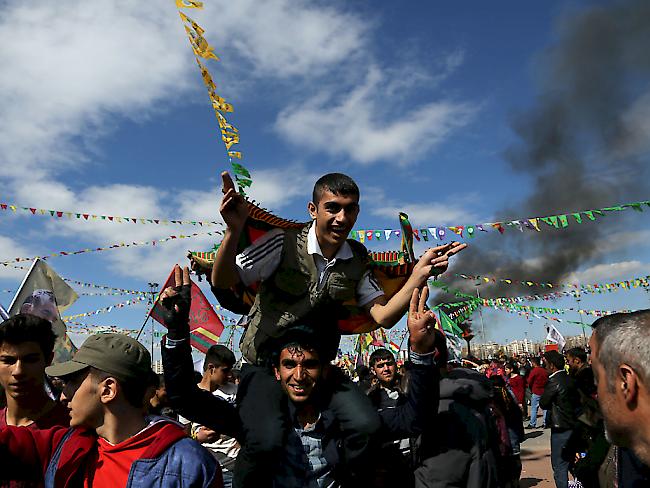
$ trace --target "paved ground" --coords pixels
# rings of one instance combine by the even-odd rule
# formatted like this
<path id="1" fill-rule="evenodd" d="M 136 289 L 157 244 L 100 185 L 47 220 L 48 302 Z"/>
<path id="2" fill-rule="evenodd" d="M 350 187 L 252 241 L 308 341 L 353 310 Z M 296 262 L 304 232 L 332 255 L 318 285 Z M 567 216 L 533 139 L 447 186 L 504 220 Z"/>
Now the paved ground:
<path id="1" fill-rule="evenodd" d="M 522 443 L 521 448 L 522 472 L 520 480 L 520 484 L 521 488 L 526 488 L 533 487 L 537 488 L 554 487 L 554 484 L 550 459 L 550 429 L 537 429 L 533 430 L 526 430 L 526 440 Z"/>

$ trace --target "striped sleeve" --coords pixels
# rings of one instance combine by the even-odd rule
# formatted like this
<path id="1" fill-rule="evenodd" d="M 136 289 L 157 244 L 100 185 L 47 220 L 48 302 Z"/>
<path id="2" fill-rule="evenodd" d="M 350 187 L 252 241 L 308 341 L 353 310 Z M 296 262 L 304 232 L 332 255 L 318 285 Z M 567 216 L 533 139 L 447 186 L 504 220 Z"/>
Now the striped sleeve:
<path id="1" fill-rule="evenodd" d="M 247 286 L 253 283 L 265 280 L 270 277 L 280 264 L 282 248 L 284 239 L 284 231 L 281 229 L 273 229 L 265 234 L 254 243 L 237 255 L 235 260 L 241 281 Z"/>

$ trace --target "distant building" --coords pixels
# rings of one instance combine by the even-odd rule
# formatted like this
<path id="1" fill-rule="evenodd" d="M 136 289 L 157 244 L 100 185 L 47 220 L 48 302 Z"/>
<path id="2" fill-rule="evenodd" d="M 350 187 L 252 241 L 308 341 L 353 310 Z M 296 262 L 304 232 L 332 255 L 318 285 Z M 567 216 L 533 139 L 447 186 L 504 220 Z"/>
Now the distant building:
<path id="1" fill-rule="evenodd" d="M 153 362 L 152 367 L 153 371 L 157 374 L 162 374 L 163 372 L 163 367 L 162 360 L 157 360 Z"/>

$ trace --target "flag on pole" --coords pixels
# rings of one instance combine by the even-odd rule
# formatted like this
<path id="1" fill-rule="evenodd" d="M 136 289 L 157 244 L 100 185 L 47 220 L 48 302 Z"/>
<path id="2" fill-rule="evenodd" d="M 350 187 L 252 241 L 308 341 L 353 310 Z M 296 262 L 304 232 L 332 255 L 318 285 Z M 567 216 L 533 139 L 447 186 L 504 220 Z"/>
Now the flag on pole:
<path id="1" fill-rule="evenodd" d="M 215 311 L 196 283 L 191 280 L 191 287 L 190 328 L 190 341 L 191 345 L 201 352 L 206 353 L 210 346 L 217 344 L 224 330 L 224 326 Z M 164 321 L 160 314 L 161 305 L 159 295 L 150 312 L 150 316 L 155 320 L 164 326 Z M 174 269 L 161 289 L 163 290 L 170 286 L 175 286 L 174 277 Z"/>
<path id="2" fill-rule="evenodd" d="M 566 341 L 562 335 L 559 331 L 555 326 L 551 324 L 547 324 L 546 329 L 547 327 L 547 335 L 546 339 L 552 342 L 557 343 L 561 351 L 563 350 L 566 343 Z"/>
<path id="3" fill-rule="evenodd" d="M 35 259 L 17 291 L 9 307 L 8 314 L 13 316 L 19 313 L 26 313 L 36 315 L 50 321 L 54 332 L 57 338 L 54 349 L 54 363 L 70 360 L 76 351 L 76 348 L 67 335 L 66 327 L 61 318 L 61 313 L 71 306 L 78 298 L 77 293 L 44 261 L 40 259 Z"/>

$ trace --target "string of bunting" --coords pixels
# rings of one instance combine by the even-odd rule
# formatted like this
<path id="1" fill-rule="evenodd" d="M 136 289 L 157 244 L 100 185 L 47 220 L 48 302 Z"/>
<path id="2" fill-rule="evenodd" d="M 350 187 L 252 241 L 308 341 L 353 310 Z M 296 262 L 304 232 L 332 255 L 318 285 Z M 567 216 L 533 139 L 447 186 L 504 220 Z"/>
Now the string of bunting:
<path id="1" fill-rule="evenodd" d="M 573 320 L 562 319 L 558 317 L 551 316 L 545 315 L 541 315 L 533 312 L 522 310 L 506 309 L 504 308 L 499 310 L 518 315 L 525 316 L 528 320 L 532 317 L 541 320 L 552 321 L 561 323 L 565 323 L 583 326 L 586 325 L 592 325 L 581 322 Z M 615 311 L 611 313 L 616 313 Z"/>
<path id="2" fill-rule="evenodd" d="M 497 305 L 491 302 L 491 300 L 483 300 L 483 306 L 492 308 L 496 310 L 520 310 L 538 313 L 542 313 L 565 314 L 570 312 L 574 312 L 583 315 L 591 315 L 596 317 L 600 317 L 620 312 L 629 312 L 632 310 L 609 311 L 611 310 L 587 310 L 573 307 L 567 308 L 538 307 L 527 305 L 508 304 L 506 305 Z"/>
<path id="3" fill-rule="evenodd" d="M 593 292 L 602 289 L 608 290 L 617 286 L 621 286 L 625 282 L 627 287 L 635 285 L 648 286 L 648 280 L 650 276 L 639 277 L 633 278 L 624 282 L 606 283 L 598 283 L 582 285 L 576 283 L 572 284 L 558 284 L 529 280 L 522 281 L 505 278 L 500 278 L 477 275 L 469 275 L 456 272 L 455 276 L 467 280 L 480 281 L 484 283 L 500 283 L 541 287 L 544 288 L 569 288 L 577 290 L 580 292 Z"/>
<path id="4" fill-rule="evenodd" d="M 502 235 L 506 228 L 513 228 L 522 232 L 526 230 L 541 232 L 543 225 L 557 229 L 568 228 L 571 216 L 577 225 L 587 221 L 594 221 L 599 217 L 631 209 L 642 213 L 644 205 L 650 207 L 650 199 L 591 210 L 569 212 L 562 214 L 543 217 L 531 217 L 507 221 L 488 222 L 479 224 L 446 226 L 429 226 L 418 229 L 413 229 L 413 236 L 418 241 L 438 240 L 443 241 L 450 238 L 473 238 L 481 232 L 497 231 Z M 387 241 L 393 238 L 401 239 L 401 229 L 357 229 L 350 232 L 350 238 L 363 242 Z"/>
<path id="5" fill-rule="evenodd" d="M 134 290 L 119 288 L 79 281 L 65 278 L 63 278 L 67 283 L 71 283 L 79 286 L 84 287 L 106 290 L 112 291 L 118 294 L 126 294 L 147 295 L 151 292 L 147 292 L 149 291 Z"/>
<path id="6" fill-rule="evenodd" d="M 115 309 L 122 308 L 139 304 L 143 302 L 147 301 L 147 297 L 135 297 L 135 298 L 127 300 L 123 302 L 115 304 L 95 310 L 88 312 L 64 316 L 62 318 L 64 321 L 71 320 L 78 318 L 96 315 L 100 314 L 109 313 Z"/>
<path id="7" fill-rule="evenodd" d="M 202 236 L 212 236 L 217 234 L 221 234 L 221 231 L 215 231 L 199 233 L 194 233 L 187 235 L 174 235 L 160 239 L 148 241 L 125 243 L 113 244 L 106 247 L 88 248 L 75 251 L 61 251 L 47 255 L 31 257 L 17 257 L 11 260 L 0 262 L 0 264 L 7 266 L 17 262 L 32 261 L 38 258 L 45 260 L 50 259 L 48 258 L 76 255 L 86 253 L 112 250 L 114 249 L 150 245 L 156 246 L 155 245 L 178 239 L 185 239 Z"/>
<path id="8" fill-rule="evenodd" d="M 67 332 L 81 335 L 101 333 L 117 333 L 135 337 L 139 330 L 125 329 L 115 325 L 97 325 L 74 321 L 67 321 L 66 326 Z"/>
<path id="9" fill-rule="evenodd" d="M 203 9 L 203 2 L 188 0 L 176 0 L 176 5 L 179 10 L 179 14 L 186 32 L 204 83 L 206 87 L 219 127 L 222 140 L 225 146 L 227 155 L 234 174 L 236 183 L 241 194 L 245 196 L 245 192 L 252 184 L 251 176 L 248 170 L 238 161 L 242 161 L 242 153 L 238 150 L 233 150 L 233 146 L 239 145 L 240 140 L 239 130 L 227 120 L 225 114 L 233 112 L 233 106 L 215 92 L 217 88 L 209 71 L 200 59 L 220 61 L 218 56 L 214 53 L 214 49 L 208 42 L 204 36 L 205 30 L 195 21 L 180 10 L 184 8 Z"/>
<path id="10" fill-rule="evenodd" d="M 75 212 L 27 207 L 14 204 L 0 203 L 0 210 L 16 212 L 22 212 L 36 216 L 47 216 L 59 219 L 76 219 L 82 221 L 95 221 L 113 223 L 151 224 L 160 225 L 183 225 L 206 226 L 212 226 L 216 225 L 223 226 L 222 222 L 215 221 L 193 220 L 167 219 L 153 218 L 131 217 L 104 215 L 99 215 L 83 212 Z"/>
<path id="11" fill-rule="evenodd" d="M 581 294 L 598 294 L 632 290 L 642 288 L 646 290 L 650 289 L 650 276 L 646 276 L 618 282 L 589 285 L 582 287 L 579 291 L 575 290 L 569 290 L 552 292 L 544 294 L 538 294 L 522 296 L 504 297 L 500 297 L 491 299 L 497 304 L 512 303 L 520 303 L 525 301 L 554 300 L 569 296 L 574 297 Z"/>

